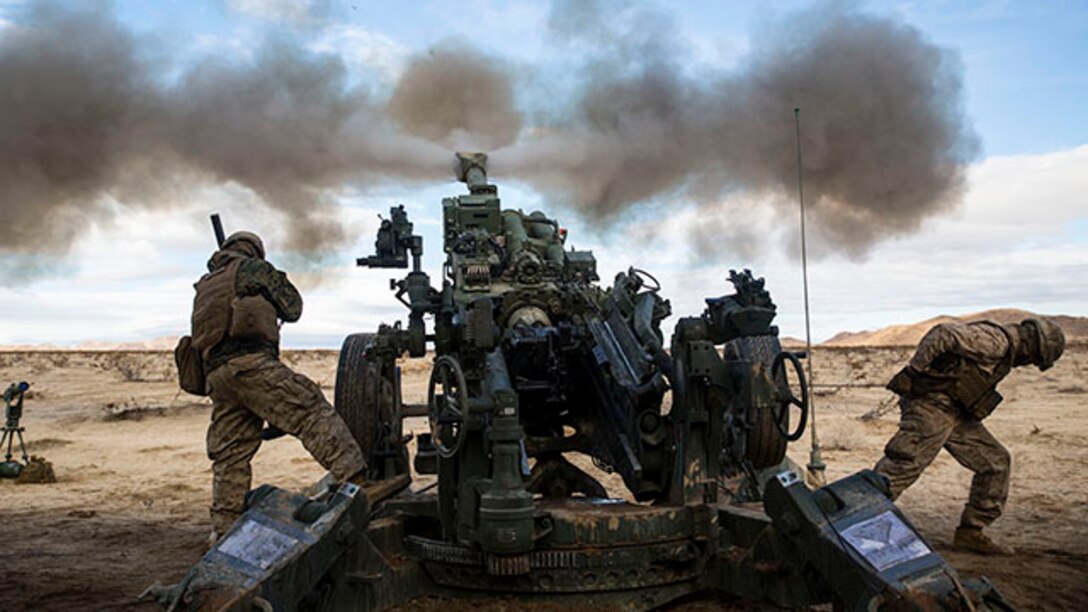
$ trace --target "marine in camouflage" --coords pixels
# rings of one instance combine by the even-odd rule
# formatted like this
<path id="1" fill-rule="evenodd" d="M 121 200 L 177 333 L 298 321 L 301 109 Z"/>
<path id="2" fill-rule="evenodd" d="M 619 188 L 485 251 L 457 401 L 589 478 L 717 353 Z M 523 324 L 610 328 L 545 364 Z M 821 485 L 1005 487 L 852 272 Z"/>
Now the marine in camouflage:
<path id="1" fill-rule="evenodd" d="M 223 534 L 241 513 L 252 478 L 250 461 L 261 445 L 261 432 L 264 422 L 298 438 L 315 459 L 341 481 L 354 477 L 366 467 L 363 455 L 348 428 L 323 395 L 317 384 L 280 363 L 276 318 L 288 322 L 298 321 L 302 311 L 302 298 L 285 274 L 263 259 L 264 251 L 259 238 L 247 231 L 232 235 L 208 262 L 209 273 L 196 284 L 197 294 L 194 302 L 193 337 L 203 343 L 208 394 L 213 401 L 212 419 L 207 435 L 207 453 L 213 464 L 213 485 L 211 515 L 215 533 Z"/>
<path id="2" fill-rule="evenodd" d="M 1011 459 L 1009 452 L 985 427 L 981 421 L 1002 401 L 995 387 L 1014 367 L 1032 364 L 1047 368 L 1061 352 L 1064 341 L 1039 330 L 1054 328 L 1053 323 L 1029 320 L 1017 325 L 1002 325 L 987 321 L 964 324 L 954 323 L 935 326 L 925 335 L 907 366 L 889 384 L 888 388 L 900 394 L 901 419 L 898 430 L 885 447 L 885 455 L 874 468 L 888 479 L 893 499 L 914 483 L 944 447 L 961 465 L 974 472 L 968 500 L 962 514 L 956 542 L 969 540 L 960 537 L 965 530 L 975 533 L 970 541 L 981 543 L 970 547 L 989 552 L 1008 551 L 977 532 L 994 522 L 1001 514 L 1008 496 Z"/>

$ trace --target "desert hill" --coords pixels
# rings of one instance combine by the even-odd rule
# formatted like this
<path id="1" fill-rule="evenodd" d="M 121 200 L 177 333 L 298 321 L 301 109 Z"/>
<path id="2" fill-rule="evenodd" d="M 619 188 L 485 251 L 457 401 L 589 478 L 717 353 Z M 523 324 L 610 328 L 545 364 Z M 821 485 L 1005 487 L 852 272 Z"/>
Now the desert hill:
<path id="1" fill-rule="evenodd" d="M 783 348 L 794 350 L 802 350 L 806 348 L 807 344 L 805 339 L 791 336 L 780 336 L 780 343 Z"/>
<path id="2" fill-rule="evenodd" d="M 982 320 L 991 320 L 1003 324 L 1018 323 L 1026 318 L 1041 316 L 1028 311 L 1017 309 L 992 309 L 984 311 L 960 316 L 942 315 L 912 324 L 891 325 L 877 330 L 856 332 L 840 332 L 820 345 L 828 347 L 896 346 L 915 346 L 928 330 L 937 324 L 953 322 L 968 322 Z M 1080 317 L 1061 315 L 1040 315 L 1050 318 L 1062 327 L 1069 343 L 1088 343 L 1088 317 Z"/>

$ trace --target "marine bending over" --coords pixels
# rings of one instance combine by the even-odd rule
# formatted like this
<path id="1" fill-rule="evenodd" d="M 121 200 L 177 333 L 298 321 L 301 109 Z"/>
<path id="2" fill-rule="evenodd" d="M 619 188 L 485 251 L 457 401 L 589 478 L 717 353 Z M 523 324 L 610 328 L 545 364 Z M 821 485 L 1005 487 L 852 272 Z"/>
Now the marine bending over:
<path id="1" fill-rule="evenodd" d="M 898 430 L 885 447 L 885 454 L 874 469 L 888 478 L 894 499 L 914 483 L 943 447 L 962 465 L 974 473 L 969 496 L 954 538 L 954 546 L 983 553 L 1012 554 L 1012 548 L 994 542 L 982 531 L 1000 516 L 1008 496 L 1011 455 L 981 422 L 1003 401 L 995 387 L 1016 367 L 1035 364 L 1041 370 L 1049 369 L 1064 351 L 1064 336 L 1059 326 L 1047 319 L 1033 318 L 1014 325 L 1003 325 L 989 321 L 941 324 L 927 332 L 909 363 L 889 383 L 887 388 L 900 395 L 901 420 Z"/>

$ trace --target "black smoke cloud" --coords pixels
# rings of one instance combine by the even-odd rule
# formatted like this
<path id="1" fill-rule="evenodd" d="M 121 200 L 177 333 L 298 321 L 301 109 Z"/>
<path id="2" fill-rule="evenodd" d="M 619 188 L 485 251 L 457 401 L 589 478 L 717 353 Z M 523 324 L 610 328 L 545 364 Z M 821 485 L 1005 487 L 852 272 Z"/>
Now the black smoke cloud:
<path id="1" fill-rule="evenodd" d="M 683 40 L 667 15 L 620 2 L 554 2 L 550 26 L 556 47 L 587 58 L 573 73 L 581 84 L 574 97 L 534 95 L 508 64 L 457 42 L 446 42 L 412 59 L 388 96 L 376 96 L 367 82 L 353 85 L 340 58 L 314 53 L 289 40 L 268 40 L 250 57 L 213 56 L 184 69 L 169 63 L 160 43 L 128 33 L 101 3 L 75 10 L 50 2 L 32 3 L 26 19 L 0 36 L 0 254 L 63 253 L 86 226 L 117 214 L 113 199 L 129 207 L 169 208 L 207 184 L 233 184 L 248 190 L 288 223 L 288 247 L 303 254 L 333 250 L 349 241 L 334 205 L 337 189 L 383 181 L 443 181 L 451 179 L 451 148 L 492 149 L 493 175 L 521 177 L 554 202 L 568 204 L 592 220 L 608 223 L 639 203 L 680 199 L 695 203 L 702 218 L 691 243 L 708 250 L 716 246 L 715 227 L 746 245 L 761 242 L 729 224 L 737 216 L 722 201 L 741 191 L 745 202 L 791 203 L 796 178 L 793 108 L 802 108 L 805 185 L 814 220 L 836 250 L 858 255 L 883 238 L 908 232 L 954 203 L 978 144 L 962 115 L 962 70 L 954 53 L 935 46 L 910 26 L 831 5 L 778 22 L 753 39 L 752 55 L 731 72 L 692 69 Z M 518 97 L 532 96 L 544 110 L 528 122 Z"/>
<path id="2" fill-rule="evenodd" d="M 414 61 L 407 67 L 387 105 L 389 115 L 410 134 L 457 149 L 477 147 L 490 150 L 510 145 L 516 140 L 522 126 L 522 115 L 516 110 L 513 86 L 507 69 L 496 60 L 489 58 L 460 42 L 449 41 L 438 46 Z"/>
<path id="3" fill-rule="evenodd" d="M 906 25 L 831 4 L 777 21 L 753 40 L 753 51 L 739 69 L 720 75 L 692 74 L 683 61 L 687 55 L 669 17 L 649 9 L 594 2 L 553 3 L 552 32 L 561 43 L 593 53 L 580 96 L 568 114 L 531 142 L 494 154 L 494 169 L 518 175 L 545 193 L 556 193 L 594 220 L 611 221 L 634 204 L 668 195 L 701 204 L 699 234 L 705 238 L 707 226 L 729 222 L 729 209 L 719 204 L 731 193 L 764 194 L 766 201 L 795 207 L 797 175 L 794 109 L 801 108 L 806 199 L 815 221 L 836 250 L 859 256 L 880 239 L 913 231 L 925 219 L 953 205 L 963 186 L 965 165 L 977 154 L 977 139 L 962 115 L 962 69 L 955 54 L 928 42 L 920 32 Z M 701 238 L 695 245 L 715 243 Z"/>
<path id="4" fill-rule="evenodd" d="M 351 84 L 340 59 L 312 53 L 288 40 L 269 40 L 250 58 L 215 57 L 202 60 L 167 83 L 158 77 L 175 67 L 155 59 L 162 52 L 154 40 L 139 40 L 116 23 L 104 2 L 80 10 L 42 1 L 31 6 L 26 22 L 0 35 L 0 221 L 0 253 L 63 253 L 87 225 L 117 214 L 111 199 L 130 207 L 164 208 L 174 205 L 203 184 L 236 184 L 250 191 L 286 222 L 288 249 L 307 255 L 332 250 L 352 240 L 338 220 L 332 194 L 346 184 L 366 184 L 382 180 L 449 181 L 453 165 L 448 138 L 454 130 L 460 146 L 486 147 L 509 143 L 519 124 L 502 126 L 508 134 L 496 140 L 494 125 L 458 112 L 456 95 L 448 100 L 447 132 L 435 133 L 433 116 L 388 113 L 386 102 Z M 462 81 L 502 90 L 501 77 L 485 57 L 470 49 L 422 57 L 432 71 L 454 64 Z M 398 84 L 397 91 L 427 91 L 417 81 L 436 77 L 412 66 Z"/>
<path id="5" fill-rule="evenodd" d="M 88 221 L 105 212 L 100 200 L 84 201 L 85 194 L 97 194 L 119 182 L 126 174 L 127 163 L 154 125 L 156 101 L 149 96 L 148 66 L 133 53 L 134 40 L 111 23 L 39 5 L 32 14 L 35 27 L 5 31 L 0 38 L 0 165 L 0 248 L 6 252 L 62 250 Z"/>

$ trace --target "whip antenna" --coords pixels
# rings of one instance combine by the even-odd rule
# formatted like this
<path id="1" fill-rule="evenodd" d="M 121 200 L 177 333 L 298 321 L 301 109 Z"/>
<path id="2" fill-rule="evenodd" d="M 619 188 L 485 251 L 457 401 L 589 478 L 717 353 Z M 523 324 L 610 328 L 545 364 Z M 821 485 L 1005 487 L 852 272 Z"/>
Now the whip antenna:
<path id="1" fill-rule="evenodd" d="M 810 323 L 809 294 L 807 272 L 807 249 L 805 225 L 805 210 L 803 192 L 803 171 L 800 126 L 800 109 L 795 107 L 795 118 L 798 182 L 798 194 L 800 213 L 801 255 L 803 285 L 808 383 L 811 389 L 813 382 L 813 359 Z M 822 460 L 821 450 L 817 434 L 814 394 L 810 394 L 809 399 L 811 443 L 810 459 L 807 468 L 817 484 L 822 485 L 826 482 L 825 475 L 826 466 Z"/>

